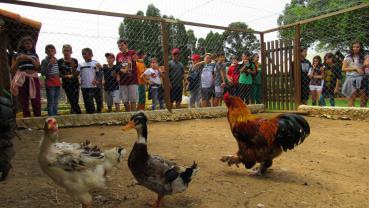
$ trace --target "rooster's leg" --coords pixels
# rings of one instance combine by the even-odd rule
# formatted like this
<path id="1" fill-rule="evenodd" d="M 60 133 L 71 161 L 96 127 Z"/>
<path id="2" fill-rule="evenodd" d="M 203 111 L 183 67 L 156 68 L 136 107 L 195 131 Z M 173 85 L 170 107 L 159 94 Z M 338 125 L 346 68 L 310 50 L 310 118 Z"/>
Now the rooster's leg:
<path id="1" fill-rule="evenodd" d="M 82 208 L 92 208 L 92 207 L 91 203 L 86 204 L 82 203 Z"/>
<path id="2" fill-rule="evenodd" d="M 58 198 L 58 188 L 55 188 L 55 199 L 57 204 L 61 203 L 60 202 Z"/>
<path id="3" fill-rule="evenodd" d="M 229 163 L 228 164 L 228 166 L 230 166 L 234 164 L 235 165 L 238 167 L 240 166 L 237 164 L 241 163 L 241 162 L 240 158 L 236 155 L 225 155 L 227 156 L 223 156 L 220 160 L 220 161 L 225 162 Z"/>
<path id="4" fill-rule="evenodd" d="M 262 162 L 261 161 L 260 167 L 258 169 L 253 175 L 258 176 L 264 176 L 266 173 L 268 168 L 272 166 L 273 162 L 272 160 L 266 160 Z"/>
<path id="5" fill-rule="evenodd" d="M 162 206 L 163 202 L 163 200 L 164 196 L 159 194 L 158 193 L 158 197 L 157 199 L 154 203 L 150 203 L 148 204 L 154 208 L 160 208 Z"/>

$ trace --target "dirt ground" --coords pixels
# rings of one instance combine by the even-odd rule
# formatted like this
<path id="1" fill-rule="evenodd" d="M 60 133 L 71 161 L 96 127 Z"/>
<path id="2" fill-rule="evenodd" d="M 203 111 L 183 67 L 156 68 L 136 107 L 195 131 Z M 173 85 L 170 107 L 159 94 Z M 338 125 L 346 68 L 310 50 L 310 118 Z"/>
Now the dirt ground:
<path id="1" fill-rule="evenodd" d="M 197 176 L 191 183 L 187 192 L 165 198 L 165 207 L 221 208 L 236 207 L 342 207 L 369 207 L 368 195 L 369 191 L 369 130 L 366 123 L 355 121 L 341 121 L 307 117 L 312 129 L 312 134 L 299 146 L 293 150 L 283 154 L 274 161 L 274 165 L 266 177 L 260 177 L 248 176 L 250 172 L 243 168 L 230 167 L 219 161 L 221 156 L 234 153 L 237 149 L 236 143 L 230 131 L 226 118 L 149 124 L 149 151 L 175 161 L 180 164 L 189 165 L 195 160 L 200 165 L 200 170 Z M 55 184 L 41 172 L 37 162 L 38 143 L 42 134 L 41 130 L 33 131 L 20 131 L 21 141 L 14 139 L 17 154 L 13 162 L 14 167 L 7 181 L 0 183 L 0 207 L 5 208 L 80 207 L 77 202 L 59 188 L 58 193 L 59 203 L 55 199 Z M 127 166 L 128 154 L 118 168 L 114 170 L 110 176 L 107 189 L 94 191 L 94 207 L 116 208 L 121 207 L 138 208 L 147 207 L 147 202 L 151 201 L 156 197 L 153 192 L 137 185 Z M 60 137 L 67 142 L 81 142 L 86 139 L 90 139 L 94 143 L 104 148 L 108 148 L 118 145 L 123 145 L 129 152 L 136 139 L 136 133 L 132 131 L 125 133 L 120 131 L 121 126 L 96 126 L 92 127 L 60 129 Z M 269 117 L 273 114 L 260 114 L 261 117 Z"/>

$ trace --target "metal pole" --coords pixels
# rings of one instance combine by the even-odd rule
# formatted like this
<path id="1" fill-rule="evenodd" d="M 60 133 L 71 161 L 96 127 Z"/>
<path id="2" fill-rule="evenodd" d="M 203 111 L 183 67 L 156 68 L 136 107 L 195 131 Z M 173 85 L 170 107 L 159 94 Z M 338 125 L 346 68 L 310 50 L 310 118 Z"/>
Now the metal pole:
<path id="1" fill-rule="evenodd" d="M 294 49 L 294 68 L 293 66 L 294 72 L 294 97 L 295 107 L 297 110 L 297 108 L 301 103 L 301 73 L 300 48 L 301 42 L 300 44 L 301 32 L 301 27 L 299 24 L 295 26 L 295 30 Z"/>
<path id="2" fill-rule="evenodd" d="M 171 112 L 173 107 L 172 104 L 170 97 L 170 93 L 171 91 L 170 87 L 169 72 L 169 47 L 168 43 L 169 39 L 168 26 L 166 22 L 165 21 L 161 21 L 161 26 L 162 40 L 163 56 L 165 73 L 163 75 L 164 93 L 166 105 L 167 109 Z"/>

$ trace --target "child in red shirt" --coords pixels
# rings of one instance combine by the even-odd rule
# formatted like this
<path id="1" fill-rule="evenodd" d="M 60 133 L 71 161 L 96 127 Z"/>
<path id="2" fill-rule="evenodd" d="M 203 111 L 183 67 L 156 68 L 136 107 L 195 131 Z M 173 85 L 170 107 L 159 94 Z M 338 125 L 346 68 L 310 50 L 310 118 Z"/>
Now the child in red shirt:
<path id="1" fill-rule="evenodd" d="M 238 85 L 238 81 L 240 76 L 240 72 L 238 69 L 238 60 L 237 56 L 233 56 L 232 59 L 232 63 L 229 67 L 228 70 L 227 75 L 226 75 L 229 82 L 230 87 L 229 92 L 230 90 L 230 95 L 234 96 L 238 96 L 239 92 Z"/>

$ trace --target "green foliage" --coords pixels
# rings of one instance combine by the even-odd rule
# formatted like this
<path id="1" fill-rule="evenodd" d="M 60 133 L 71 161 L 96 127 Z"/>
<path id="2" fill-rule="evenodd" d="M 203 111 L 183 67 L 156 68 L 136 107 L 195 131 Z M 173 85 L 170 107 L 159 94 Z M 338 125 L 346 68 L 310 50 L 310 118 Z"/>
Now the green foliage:
<path id="1" fill-rule="evenodd" d="M 347 50 L 353 40 L 360 40 L 365 46 L 369 46 L 369 35 L 367 31 L 369 31 L 369 8 L 365 8 L 358 10 L 327 18 L 302 25 L 301 32 L 301 43 L 305 46 L 309 46 L 313 44 L 317 44 L 317 49 L 324 50 Z M 278 24 L 283 25 L 290 24 L 305 19 L 317 16 L 349 7 L 362 3 L 369 2 L 369 0 L 301 0 L 303 1 L 292 0 L 290 4 L 287 4 L 282 14 L 278 19 Z M 284 29 L 286 30 L 281 30 L 279 34 L 281 39 L 292 39 L 294 36 L 294 29 Z"/>
<path id="2" fill-rule="evenodd" d="M 234 55 L 240 55 L 245 50 L 254 51 L 258 49 L 258 41 L 253 33 L 246 33 L 226 31 L 221 33 L 210 31 L 205 38 L 196 38 L 193 30 L 187 30 L 183 24 L 168 24 L 169 41 L 168 41 L 170 51 L 173 48 L 179 48 L 181 52 L 180 60 L 184 63 L 187 63 L 188 57 L 193 53 L 198 53 L 202 55 L 206 53 L 210 53 L 227 52 L 229 56 Z M 137 50 L 143 50 L 148 54 L 148 58 L 156 56 L 161 64 L 163 62 L 163 52 L 162 43 L 161 26 L 159 22 L 153 21 L 134 19 L 125 18 L 119 28 L 119 36 L 127 40 L 130 48 Z M 161 15 L 159 9 L 152 4 L 150 4 L 146 11 L 146 16 L 161 17 L 175 21 L 175 17 L 171 16 Z M 244 29 L 250 29 L 245 23 L 241 22 L 230 23 L 229 27 Z M 137 15 L 145 16 L 142 11 L 138 11 Z"/>
<path id="3" fill-rule="evenodd" d="M 224 38 L 226 42 L 226 51 L 230 56 L 235 55 L 236 55 L 241 58 L 242 53 L 247 50 L 251 52 L 256 51 L 259 47 L 259 42 L 256 37 L 253 33 L 245 32 L 225 31 L 223 34 Z M 234 28 L 245 29 L 251 30 L 250 29 L 245 23 L 241 22 L 234 22 L 229 25 L 230 28 Z"/>

